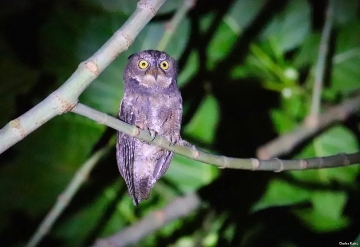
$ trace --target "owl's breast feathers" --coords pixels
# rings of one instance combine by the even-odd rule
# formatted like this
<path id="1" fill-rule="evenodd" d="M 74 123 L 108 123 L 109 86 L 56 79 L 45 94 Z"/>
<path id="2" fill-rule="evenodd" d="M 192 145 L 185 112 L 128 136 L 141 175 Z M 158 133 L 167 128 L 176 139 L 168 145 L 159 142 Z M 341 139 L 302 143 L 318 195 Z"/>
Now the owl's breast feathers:
<path id="1" fill-rule="evenodd" d="M 170 92 L 156 93 L 142 92 L 138 90 L 125 90 L 125 94 L 120 107 L 119 117 L 122 121 L 135 125 L 144 130 L 151 130 L 166 138 L 171 142 L 177 142 L 180 138 L 180 133 L 182 113 L 182 102 L 180 92 L 177 90 Z M 136 205 L 141 201 L 148 198 L 151 190 L 156 181 L 163 176 L 169 167 L 173 157 L 173 153 L 159 147 L 150 144 L 119 132 L 117 144 L 117 161 L 120 173 L 125 180 L 131 196 L 133 197 L 134 204 Z"/>

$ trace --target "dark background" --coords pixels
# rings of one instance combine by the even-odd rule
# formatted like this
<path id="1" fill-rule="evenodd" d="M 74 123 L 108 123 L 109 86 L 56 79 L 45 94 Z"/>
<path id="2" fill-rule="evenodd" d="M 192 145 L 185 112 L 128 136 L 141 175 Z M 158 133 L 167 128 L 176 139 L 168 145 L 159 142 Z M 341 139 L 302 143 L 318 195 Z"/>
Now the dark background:
<path id="1" fill-rule="evenodd" d="M 167 174 L 155 185 L 150 199 L 135 208 L 127 194 L 124 182 L 119 175 L 115 160 L 115 150 L 113 146 L 102 158 L 40 246 L 85 246 L 93 243 L 96 238 L 108 236 L 134 223 L 153 210 L 162 208 L 177 196 L 197 191 L 203 202 L 200 208 L 186 217 L 169 224 L 135 246 L 181 246 L 186 242 L 196 246 L 337 246 L 341 242 L 360 242 L 359 166 L 339 168 L 281 173 L 223 170 L 182 157 L 176 156 Z M 234 157 L 255 158 L 257 148 L 279 135 L 290 131 L 305 118 L 310 109 L 312 88 L 320 38 L 325 20 L 327 1 L 280 0 L 266 1 L 256 0 L 210 1 L 200 0 L 181 22 L 166 51 L 178 60 L 180 73 L 179 81 L 184 101 L 183 138 L 208 151 Z M 87 1 L 59 1 L 1 1 L 0 6 L 0 92 L 1 127 L 32 108 L 60 86 L 75 70 L 80 62 L 91 56 L 126 20 L 135 9 L 136 1 L 95 0 Z M 115 131 L 72 113 L 67 113 L 52 120 L 0 155 L 0 238 L 3 246 L 19 246 L 26 243 L 78 169 L 94 152 L 112 144 Z M 325 110 L 354 94 L 360 86 L 360 25 L 358 0 L 336 1 L 322 101 Z M 122 96 L 122 72 L 129 55 L 144 49 L 155 49 L 163 33 L 165 25 L 183 1 L 169 1 L 140 34 L 129 50 L 120 55 L 80 97 L 80 102 L 115 116 Z M 355 115 L 345 122 L 335 125 L 303 143 L 285 158 L 313 157 L 359 151 L 359 116 Z"/>

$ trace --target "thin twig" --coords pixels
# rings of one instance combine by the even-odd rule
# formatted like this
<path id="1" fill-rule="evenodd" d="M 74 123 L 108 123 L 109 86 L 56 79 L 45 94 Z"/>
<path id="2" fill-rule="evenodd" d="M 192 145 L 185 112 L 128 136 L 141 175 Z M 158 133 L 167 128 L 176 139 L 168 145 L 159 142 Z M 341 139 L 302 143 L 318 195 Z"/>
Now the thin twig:
<path id="1" fill-rule="evenodd" d="M 89 85 L 120 53 L 128 49 L 131 44 L 138 34 L 144 27 L 155 15 L 158 10 L 166 0 L 140 0 L 135 11 L 121 28 L 92 56 L 87 60 L 81 63 L 78 68 L 62 86 L 37 105 L 21 116 L 11 121 L 0 130 L 0 154 L 16 143 L 24 138 L 33 131 L 57 115 L 70 111 L 76 105 L 79 96 Z"/>
<path id="2" fill-rule="evenodd" d="M 195 0 L 184 0 L 182 6 L 180 6 L 177 10 L 175 14 L 172 18 L 165 26 L 165 30 L 161 40 L 160 41 L 158 45 L 157 49 L 162 51 L 165 50 L 174 34 L 178 26 L 181 21 L 185 16 L 190 9 L 195 5 Z"/>
<path id="3" fill-rule="evenodd" d="M 191 193 L 182 197 L 177 198 L 161 210 L 154 211 L 145 217 L 140 221 L 121 231 L 107 238 L 98 240 L 92 247 L 107 247 L 112 246 L 121 247 L 136 243 L 144 237 L 172 221 L 177 219 L 188 215 L 195 210 L 201 205 L 201 200 L 195 193 Z"/>
<path id="4" fill-rule="evenodd" d="M 167 139 L 158 135 L 153 139 L 148 132 L 137 127 L 126 123 L 120 120 L 98 111 L 82 104 L 78 103 L 71 111 L 91 119 L 97 122 L 108 126 L 116 130 L 161 147 L 168 150 L 196 160 L 223 168 L 273 171 L 294 170 L 313 169 L 334 167 L 343 166 L 360 163 L 360 153 L 348 154 L 340 154 L 332 156 L 295 160 L 283 160 L 277 159 L 265 160 L 261 160 L 253 158 L 249 159 L 233 158 L 219 155 L 215 155 L 197 150 L 194 146 L 182 145 L 179 144 L 171 145 Z"/>
<path id="5" fill-rule="evenodd" d="M 311 120 L 305 119 L 302 124 L 297 127 L 292 131 L 286 134 L 284 134 L 275 139 L 259 148 L 257 152 L 257 156 L 261 159 L 269 159 L 273 157 L 277 157 L 281 155 L 287 154 L 293 150 L 299 144 L 333 124 L 339 122 L 346 120 L 350 116 L 358 111 L 360 107 L 360 95 L 355 97 L 347 100 L 340 104 L 329 109 L 318 117 L 317 125 L 310 124 Z"/>
<path id="6" fill-rule="evenodd" d="M 333 0 L 328 0 L 328 8 L 326 14 L 326 18 L 324 27 L 322 33 L 317 61 L 315 72 L 315 80 L 313 89 L 312 102 L 310 114 L 311 118 L 313 121 L 313 125 L 316 125 L 318 116 L 320 112 L 321 100 L 321 96 L 325 71 L 326 58 L 327 58 L 329 46 L 331 30 L 332 28 L 333 16 L 335 1 Z"/>
<path id="7" fill-rule="evenodd" d="M 26 246 L 29 247 L 35 247 L 41 240 L 50 230 L 52 226 L 59 216 L 65 209 L 76 193 L 80 187 L 86 180 L 89 174 L 93 168 L 103 156 L 107 153 L 111 146 L 107 145 L 96 152 L 82 165 L 73 178 L 65 190 L 59 195 L 57 202 L 49 212 L 36 231 Z"/>

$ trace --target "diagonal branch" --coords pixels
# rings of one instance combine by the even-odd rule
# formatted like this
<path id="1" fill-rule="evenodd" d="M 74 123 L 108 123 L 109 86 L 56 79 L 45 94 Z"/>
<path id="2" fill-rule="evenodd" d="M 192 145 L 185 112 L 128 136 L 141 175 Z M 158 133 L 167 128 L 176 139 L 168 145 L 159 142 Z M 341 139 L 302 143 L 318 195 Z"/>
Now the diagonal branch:
<path id="1" fill-rule="evenodd" d="M 253 158 L 249 159 L 233 158 L 219 155 L 215 155 L 197 150 L 194 146 L 192 147 L 185 145 L 176 144 L 171 146 L 168 140 L 158 135 L 153 139 L 148 132 L 128 124 L 106 114 L 98 111 L 82 104 L 78 103 L 72 110 L 73 112 L 91 119 L 101 124 L 104 124 L 116 130 L 145 141 L 190 158 L 196 160 L 223 168 L 275 171 L 278 172 L 285 170 L 296 170 L 324 168 L 343 166 L 360 163 L 360 153 L 348 154 L 341 154 L 332 156 L 307 159 L 293 160 L 281 160 L 276 158 L 269 160 L 262 160 Z"/>
<path id="2" fill-rule="evenodd" d="M 195 210 L 200 207 L 201 203 L 201 199 L 194 193 L 193 193 L 177 198 L 161 210 L 153 211 L 138 222 L 119 232 L 107 238 L 98 240 L 92 247 L 107 247 L 111 246 L 122 247 L 137 243 L 139 240 L 172 221 L 177 219 L 188 215 Z"/>
<path id="3" fill-rule="evenodd" d="M 45 99 L 37 105 L 21 116 L 11 121 L 4 127 L 0 131 L 0 154 L 16 143 L 24 138 L 33 131 L 54 117 L 69 111 L 77 104 L 79 96 L 89 85 L 118 55 L 129 47 L 138 34 L 144 27 L 155 15 L 159 9 L 166 0 L 142 0 L 138 2 L 136 11 L 130 17 L 126 22 L 96 53 L 87 60 L 81 63 L 77 69 L 65 83 L 58 89 L 52 93 Z"/>

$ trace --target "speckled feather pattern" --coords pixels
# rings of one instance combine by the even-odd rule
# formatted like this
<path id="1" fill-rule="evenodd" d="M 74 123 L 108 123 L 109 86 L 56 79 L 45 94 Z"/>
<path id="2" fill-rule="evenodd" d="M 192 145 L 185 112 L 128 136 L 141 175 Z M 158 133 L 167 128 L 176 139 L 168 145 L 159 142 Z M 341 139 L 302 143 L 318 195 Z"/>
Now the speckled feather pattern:
<path id="1" fill-rule="evenodd" d="M 125 93 L 120 106 L 119 119 L 130 124 L 132 124 L 144 130 L 155 131 L 156 134 L 161 135 L 173 143 L 180 140 L 180 133 L 182 113 L 182 100 L 181 95 L 176 83 L 177 70 L 175 62 L 170 56 L 163 52 L 152 50 L 148 50 L 130 56 L 129 60 L 124 72 Z M 164 149 L 150 144 L 119 132 L 116 146 L 117 152 L 116 152 L 118 168 L 127 185 L 129 193 L 132 197 L 135 205 L 146 199 L 150 196 L 150 192 L 156 181 L 162 177 L 168 169 L 173 157 L 173 153 Z M 149 64 L 148 69 L 141 69 L 138 65 L 141 60 L 146 60 Z M 153 69 L 157 70 L 159 74 L 156 79 L 152 76 L 148 76 L 148 71 Z M 160 68 L 160 62 L 167 61 L 169 65 L 167 71 Z"/>

